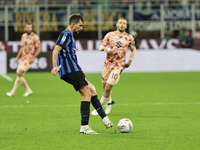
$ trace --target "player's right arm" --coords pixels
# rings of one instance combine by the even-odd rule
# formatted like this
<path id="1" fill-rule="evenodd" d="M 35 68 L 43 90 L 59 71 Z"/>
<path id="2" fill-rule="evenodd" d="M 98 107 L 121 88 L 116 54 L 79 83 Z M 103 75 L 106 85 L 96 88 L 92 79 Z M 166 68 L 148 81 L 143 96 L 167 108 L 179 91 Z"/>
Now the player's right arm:
<path id="1" fill-rule="evenodd" d="M 21 41 L 20 44 L 21 42 L 21 47 L 15 59 L 15 63 L 17 63 L 18 59 L 19 59 L 23 52 L 24 46 L 24 41 L 25 35 L 24 33 L 21 37 Z"/>
<path id="2" fill-rule="evenodd" d="M 114 54 L 111 52 L 111 48 L 108 47 L 109 43 L 110 35 L 109 33 L 107 34 L 106 35 L 102 41 L 102 43 L 99 48 L 100 51 L 105 51 L 107 54 L 112 55 Z"/>
<path id="3" fill-rule="evenodd" d="M 23 50 L 23 46 L 22 45 L 15 59 L 15 62 L 16 64 L 19 58 L 22 54 Z"/>
<path id="4" fill-rule="evenodd" d="M 55 75 L 56 76 L 58 71 L 59 71 L 57 64 L 58 54 L 62 49 L 62 47 L 58 45 L 56 45 L 53 51 L 52 60 L 53 65 L 53 69 L 51 71 L 52 75 Z"/>

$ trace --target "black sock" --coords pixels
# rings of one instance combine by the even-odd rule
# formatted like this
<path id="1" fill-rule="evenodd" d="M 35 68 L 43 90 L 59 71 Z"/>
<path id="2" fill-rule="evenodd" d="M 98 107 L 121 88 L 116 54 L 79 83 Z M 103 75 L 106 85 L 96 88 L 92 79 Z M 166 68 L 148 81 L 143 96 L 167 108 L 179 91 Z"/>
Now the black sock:
<path id="1" fill-rule="evenodd" d="M 97 95 L 93 96 L 92 95 L 91 101 L 93 106 L 96 110 L 102 119 L 106 116 L 105 111 L 104 111 L 100 102 L 97 97 Z"/>
<path id="2" fill-rule="evenodd" d="M 86 101 L 81 101 L 81 125 L 88 125 L 89 121 L 90 109 L 90 102 Z"/>

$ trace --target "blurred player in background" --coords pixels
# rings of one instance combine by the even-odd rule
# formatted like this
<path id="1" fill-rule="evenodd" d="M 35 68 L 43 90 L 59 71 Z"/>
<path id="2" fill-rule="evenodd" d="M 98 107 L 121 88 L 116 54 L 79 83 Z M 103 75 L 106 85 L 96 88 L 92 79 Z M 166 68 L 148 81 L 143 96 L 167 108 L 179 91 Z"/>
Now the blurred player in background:
<path id="1" fill-rule="evenodd" d="M 25 31 L 27 31 L 22 35 L 21 40 L 21 47 L 16 57 L 15 62 L 16 64 L 18 60 L 21 55 L 21 59 L 16 72 L 17 73 L 17 77 L 14 84 L 13 88 L 10 92 L 6 93 L 6 95 L 11 97 L 14 96 L 15 92 L 20 84 L 21 84 L 25 87 L 26 91 L 24 95 L 23 96 L 25 97 L 31 95 L 33 92 L 30 88 L 27 82 L 23 76 L 29 69 L 34 61 L 34 58 L 40 54 L 41 50 L 40 42 L 40 38 L 32 31 L 32 24 L 28 23 L 27 23 L 25 27 Z"/>
<path id="2" fill-rule="evenodd" d="M 125 31 L 127 27 L 127 20 L 123 18 L 119 19 L 116 25 L 117 29 L 118 30 L 107 33 L 102 42 L 102 43 L 99 48 L 100 51 L 105 51 L 107 54 L 107 56 L 104 63 L 102 74 L 102 79 L 103 87 L 104 91 L 101 100 L 102 107 L 107 101 L 106 109 L 105 114 L 109 114 L 111 110 L 111 106 L 115 103 L 114 102 L 111 98 L 111 91 L 112 87 L 118 83 L 121 74 L 124 69 L 124 68 L 128 68 L 132 62 L 136 52 L 136 46 L 135 48 L 134 38 L 129 34 L 125 32 Z M 131 52 L 128 63 L 125 63 L 126 56 L 128 49 L 129 47 L 131 51 Z M 93 115 L 97 115 L 97 111 L 93 109 L 92 114 Z"/>
<path id="3" fill-rule="evenodd" d="M 62 31 L 57 40 L 56 45 L 53 51 L 52 62 L 53 60 L 53 68 L 51 71 L 52 75 L 56 75 L 59 70 L 59 72 L 60 78 L 70 84 L 73 85 L 74 89 L 80 93 L 82 97 L 81 104 L 81 123 L 80 134 L 99 134 L 99 133 L 91 129 L 88 124 L 89 123 L 90 109 L 90 101 L 94 107 L 95 108 L 102 119 L 107 129 L 113 126 L 112 122 L 109 119 L 106 115 L 102 107 L 100 102 L 97 97 L 96 89 L 95 88 L 90 82 L 86 80 L 85 76 L 80 66 L 79 66 L 76 54 L 76 49 L 75 42 L 73 34 L 79 34 L 80 31 L 83 30 L 83 24 L 84 20 L 80 14 L 74 14 L 70 16 L 69 20 L 69 24 L 68 28 L 63 31 Z"/>

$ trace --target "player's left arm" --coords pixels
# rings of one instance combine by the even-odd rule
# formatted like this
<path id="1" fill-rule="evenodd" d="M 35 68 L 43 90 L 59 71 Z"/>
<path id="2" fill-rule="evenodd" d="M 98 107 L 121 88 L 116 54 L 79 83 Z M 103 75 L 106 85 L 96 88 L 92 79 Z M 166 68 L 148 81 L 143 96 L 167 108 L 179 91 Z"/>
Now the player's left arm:
<path id="1" fill-rule="evenodd" d="M 55 75 L 56 76 L 58 71 L 59 71 L 57 64 L 58 54 L 62 49 L 62 47 L 58 45 L 56 45 L 53 51 L 52 60 L 53 65 L 53 69 L 51 71 L 52 75 Z"/>
<path id="2" fill-rule="evenodd" d="M 128 63 L 126 63 L 124 67 L 128 68 L 131 64 L 133 59 L 134 59 L 136 51 L 136 48 L 135 43 L 133 37 L 132 39 L 129 46 L 131 51 L 131 52 Z"/>
<path id="3" fill-rule="evenodd" d="M 37 47 L 37 49 L 33 57 L 35 58 L 36 57 L 41 53 L 41 46 Z"/>

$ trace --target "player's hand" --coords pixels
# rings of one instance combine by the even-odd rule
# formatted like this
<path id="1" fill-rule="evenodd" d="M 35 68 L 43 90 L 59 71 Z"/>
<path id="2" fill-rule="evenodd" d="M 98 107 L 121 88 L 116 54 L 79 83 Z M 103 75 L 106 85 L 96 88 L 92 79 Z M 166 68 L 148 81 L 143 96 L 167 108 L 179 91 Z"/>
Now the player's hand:
<path id="1" fill-rule="evenodd" d="M 112 48 L 107 47 L 103 50 L 109 55 L 114 56 L 114 54 L 111 49 Z"/>
<path id="2" fill-rule="evenodd" d="M 108 55 L 114 56 L 114 53 L 111 51 L 107 52 Z"/>
<path id="3" fill-rule="evenodd" d="M 16 57 L 14 62 L 17 63 L 18 59 L 17 57 Z"/>
<path id="4" fill-rule="evenodd" d="M 130 65 L 131 64 L 127 63 L 123 66 L 126 68 L 128 68 Z"/>
<path id="5" fill-rule="evenodd" d="M 32 64 L 34 62 L 34 58 L 31 58 L 29 62 L 29 64 Z"/>
<path id="6" fill-rule="evenodd" d="M 51 70 L 51 74 L 56 76 L 58 71 L 59 70 L 57 66 L 55 67 Z"/>

